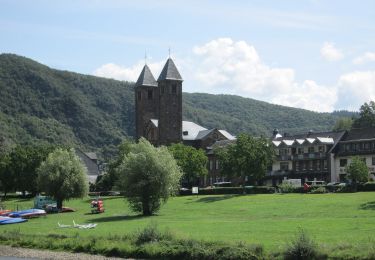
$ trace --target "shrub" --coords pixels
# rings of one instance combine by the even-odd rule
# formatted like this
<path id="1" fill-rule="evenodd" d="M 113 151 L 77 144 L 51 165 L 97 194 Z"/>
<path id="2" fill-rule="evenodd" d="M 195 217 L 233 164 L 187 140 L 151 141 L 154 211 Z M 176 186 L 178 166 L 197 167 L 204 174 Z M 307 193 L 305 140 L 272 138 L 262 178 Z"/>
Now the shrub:
<path id="1" fill-rule="evenodd" d="M 320 194 L 327 193 L 327 189 L 323 186 L 318 186 L 320 187 L 313 187 L 309 193 L 314 194 Z"/>
<path id="2" fill-rule="evenodd" d="M 278 186 L 280 192 L 283 193 L 291 193 L 295 192 L 295 186 L 290 183 L 286 182 L 284 182 Z"/>
<path id="3" fill-rule="evenodd" d="M 360 184 L 359 184 L 357 188 L 358 188 L 358 191 L 375 191 L 375 182 L 366 182 L 368 183 Z"/>
<path id="4" fill-rule="evenodd" d="M 284 253 L 284 258 L 287 259 L 294 260 L 317 259 L 324 259 L 326 258 L 323 254 L 319 253 L 317 249 L 318 245 L 313 241 L 305 230 L 301 229 L 300 229 L 296 236 L 294 240 L 293 240 L 288 244 Z"/>
<path id="5" fill-rule="evenodd" d="M 157 224 L 153 222 L 152 222 L 142 230 L 136 235 L 136 244 L 139 245 L 152 242 L 158 242 L 164 240 L 169 240 L 173 239 L 172 234 L 168 232 L 162 232 L 157 228 Z"/>

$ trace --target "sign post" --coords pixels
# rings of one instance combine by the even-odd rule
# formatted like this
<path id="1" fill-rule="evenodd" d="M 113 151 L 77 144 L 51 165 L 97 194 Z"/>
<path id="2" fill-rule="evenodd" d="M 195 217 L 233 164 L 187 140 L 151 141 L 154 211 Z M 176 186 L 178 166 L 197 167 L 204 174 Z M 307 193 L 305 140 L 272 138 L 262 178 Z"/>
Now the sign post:
<path id="1" fill-rule="evenodd" d="M 197 198 L 198 196 L 198 187 L 192 187 L 192 194 L 197 194 Z"/>

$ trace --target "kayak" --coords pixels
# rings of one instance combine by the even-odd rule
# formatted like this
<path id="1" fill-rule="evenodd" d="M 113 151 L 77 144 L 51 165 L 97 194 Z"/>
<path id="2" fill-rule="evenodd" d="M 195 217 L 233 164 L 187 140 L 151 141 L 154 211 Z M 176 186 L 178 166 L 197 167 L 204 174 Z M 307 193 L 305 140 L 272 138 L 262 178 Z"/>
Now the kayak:
<path id="1" fill-rule="evenodd" d="M 0 216 L 7 216 L 10 212 L 11 214 L 11 210 L 0 210 Z"/>
<path id="2" fill-rule="evenodd" d="M 28 220 L 26 219 L 19 218 L 15 218 L 0 216 L 0 225 L 8 224 L 12 224 L 25 222 Z"/>
<path id="3" fill-rule="evenodd" d="M 46 215 L 46 211 L 45 210 L 37 209 L 27 209 L 29 210 L 24 210 L 12 212 L 8 214 L 9 217 L 16 218 L 32 218 L 41 216 L 45 216 Z"/>

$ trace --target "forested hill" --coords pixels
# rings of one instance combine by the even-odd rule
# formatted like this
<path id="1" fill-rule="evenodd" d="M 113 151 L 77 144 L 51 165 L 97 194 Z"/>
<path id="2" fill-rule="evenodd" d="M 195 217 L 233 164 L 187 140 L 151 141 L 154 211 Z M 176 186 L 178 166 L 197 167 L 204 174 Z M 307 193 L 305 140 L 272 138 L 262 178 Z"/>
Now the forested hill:
<path id="1" fill-rule="evenodd" d="M 111 151 L 125 136 L 134 136 L 134 106 L 133 83 L 119 81 L 52 69 L 30 59 L 12 54 L 0 54 L 0 142 L 8 146 L 17 143 L 50 142 L 78 146 L 86 150 L 104 151 Z M 183 106 L 184 120 L 190 120 L 209 128 L 225 129 L 234 134 L 246 132 L 256 135 L 264 135 L 269 136 L 274 128 L 278 128 L 284 132 L 292 133 L 310 130 L 330 130 L 338 117 L 351 114 L 346 112 L 334 113 L 317 113 L 305 110 L 280 106 L 242 97 L 228 95 L 194 94 L 184 93 L 183 100 Z"/>

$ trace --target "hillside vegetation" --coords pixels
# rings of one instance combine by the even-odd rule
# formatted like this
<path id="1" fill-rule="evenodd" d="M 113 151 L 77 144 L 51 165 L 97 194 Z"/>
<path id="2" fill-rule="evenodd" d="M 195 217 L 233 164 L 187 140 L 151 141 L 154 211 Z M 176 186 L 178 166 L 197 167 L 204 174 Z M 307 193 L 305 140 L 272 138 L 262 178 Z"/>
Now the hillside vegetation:
<path id="1" fill-rule="evenodd" d="M 17 143 L 49 142 L 77 146 L 87 150 L 99 151 L 109 154 L 120 141 L 127 136 L 133 136 L 135 132 L 133 83 L 102 78 L 65 71 L 55 70 L 27 58 L 11 54 L 1 54 L 0 59 L 0 143 L 9 147 Z M 209 128 L 215 128 L 225 129 L 236 135 L 241 132 L 245 132 L 255 135 L 269 136 L 275 127 L 284 132 L 292 133 L 311 130 L 330 130 L 338 118 L 342 116 L 352 116 L 349 112 L 317 113 L 300 109 L 281 106 L 242 97 L 229 95 L 216 95 L 197 93 L 192 94 L 184 93 L 183 100 L 183 114 L 184 120 L 190 120 Z"/>

